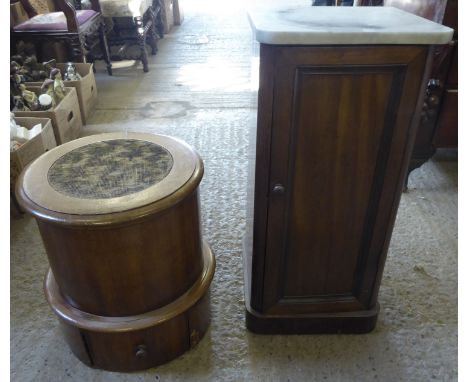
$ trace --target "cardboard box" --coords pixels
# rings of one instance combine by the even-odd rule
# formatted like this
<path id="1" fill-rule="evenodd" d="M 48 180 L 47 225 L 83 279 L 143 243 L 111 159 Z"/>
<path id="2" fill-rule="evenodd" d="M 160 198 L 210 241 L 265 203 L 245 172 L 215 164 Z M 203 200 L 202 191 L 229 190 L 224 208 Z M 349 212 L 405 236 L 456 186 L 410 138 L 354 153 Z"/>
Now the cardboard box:
<path id="1" fill-rule="evenodd" d="M 28 20 L 29 19 L 28 15 L 19 1 L 18 3 L 10 4 L 10 28 L 11 28 Z"/>
<path id="2" fill-rule="evenodd" d="M 97 89 L 96 82 L 93 70 L 93 64 L 89 63 L 74 63 L 79 74 L 81 75 L 82 79 L 77 81 L 64 81 L 65 86 L 69 87 L 73 87 L 76 89 L 81 115 L 82 123 L 85 124 L 95 109 L 97 101 Z M 63 79 L 65 68 L 67 67 L 66 63 L 57 63 L 57 68 L 60 69 Z M 41 86 L 43 82 L 29 82 L 25 84 L 27 87 L 34 86 Z"/>
<path id="3" fill-rule="evenodd" d="M 42 125 L 41 133 L 37 135 L 23 144 L 17 150 L 10 152 L 10 187 L 13 191 L 16 180 L 18 176 L 26 165 L 34 160 L 50 149 L 56 147 L 56 142 L 55 137 L 50 119 L 46 118 L 20 117 L 15 117 L 14 119 L 17 124 L 26 128 L 30 129 L 39 123 Z"/>
<path id="4" fill-rule="evenodd" d="M 66 97 L 56 105 L 54 109 L 43 111 L 20 111 L 14 112 L 16 117 L 28 117 L 47 118 L 51 119 L 53 129 L 56 141 L 58 145 L 62 144 L 75 139 L 79 137 L 83 126 L 76 89 L 72 87 L 65 87 Z M 32 87 L 32 86 L 27 89 L 33 91 L 38 95 L 42 94 L 40 87 Z"/>

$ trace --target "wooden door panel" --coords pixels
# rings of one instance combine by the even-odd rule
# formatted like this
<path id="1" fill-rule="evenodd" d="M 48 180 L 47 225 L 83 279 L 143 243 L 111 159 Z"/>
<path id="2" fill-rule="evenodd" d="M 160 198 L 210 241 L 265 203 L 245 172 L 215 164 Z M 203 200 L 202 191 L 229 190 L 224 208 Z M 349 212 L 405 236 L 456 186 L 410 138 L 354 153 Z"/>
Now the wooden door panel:
<path id="1" fill-rule="evenodd" d="M 374 172 L 386 117 L 395 110 L 386 111 L 391 91 L 395 69 L 385 67 L 371 73 L 368 69 L 358 70 L 353 68 L 347 71 L 341 70 L 334 72 L 330 69 L 299 69 L 296 75 L 293 133 L 295 139 L 290 145 L 295 148 L 290 154 L 290 172 L 288 204 L 286 215 L 286 240 L 283 286 L 283 298 L 293 298 L 297 296 L 308 296 L 351 295 L 354 282 L 353 270 L 356 266 L 362 239 Z M 300 111 L 309 109 L 306 113 Z"/>
<path id="2" fill-rule="evenodd" d="M 403 49 L 386 48 L 376 49 L 371 53 L 355 48 L 344 47 L 331 50 L 318 48 L 310 50 L 307 56 L 302 48 L 289 49 L 289 55 L 282 54 L 280 47 L 276 57 L 271 146 L 270 189 L 268 207 L 263 304 L 263 312 L 273 314 L 284 313 L 293 314 L 358 310 L 367 309 L 374 295 L 373 285 L 379 276 L 377 269 L 381 256 L 385 254 L 389 227 L 390 233 L 399 197 L 395 199 L 405 155 L 411 137 L 409 133 L 413 117 L 407 110 L 414 110 L 418 96 L 427 52 L 424 48 Z M 343 66 L 340 61 L 352 62 Z"/>

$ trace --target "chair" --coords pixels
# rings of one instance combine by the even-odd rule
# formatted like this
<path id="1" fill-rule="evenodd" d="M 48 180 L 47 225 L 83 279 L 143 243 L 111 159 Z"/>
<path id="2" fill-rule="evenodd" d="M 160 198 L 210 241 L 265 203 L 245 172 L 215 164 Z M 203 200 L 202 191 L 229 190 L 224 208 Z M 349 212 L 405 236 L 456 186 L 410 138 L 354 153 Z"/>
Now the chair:
<path id="1" fill-rule="evenodd" d="M 69 2 L 72 0 L 53 0 L 58 11 L 42 14 L 38 14 L 31 5 L 28 0 L 20 0 L 23 7 L 28 14 L 30 19 L 13 27 L 10 35 L 13 48 L 20 41 L 37 43 L 44 42 L 64 42 L 68 48 L 70 61 L 81 62 L 86 62 L 88 55 L 93 62 L 95 57 L 90 53 L 93 46 L 99 44 L 102 56 L 107 65 L 107 73 L 112 76 L 112 67 L 102 16 L 99 12 L 99 5 L 97 0 L 91 0 L 92 9 L 84 10 L 76 10 L 74 5 Z M 38 52 L 38 58 L 42 58 L 40 52 Z"/>
<path id="2" fill-rule="evenodd" d="M 133 57 L 128 57 L 127 53 L 129 46 L 137 44 L 139 47 L 139 57 L 135 58 L 142 61 L 144 72 L 148 72 L 148 57 L 146 49 L 146 41 L 151 47 L 151 54 L 155 55 L 157 51 L 157 37 L 163 38 L 163 27 L 161 17 L 161 8 L 159 0 L 99 0 L 100 11 L 104 18 L 108 21 L 111 26 L 111 30 L 108 36 L 109 46 L 121 46 L 116 57 L 112 56 L 115 59 L 136 59 Z"/>

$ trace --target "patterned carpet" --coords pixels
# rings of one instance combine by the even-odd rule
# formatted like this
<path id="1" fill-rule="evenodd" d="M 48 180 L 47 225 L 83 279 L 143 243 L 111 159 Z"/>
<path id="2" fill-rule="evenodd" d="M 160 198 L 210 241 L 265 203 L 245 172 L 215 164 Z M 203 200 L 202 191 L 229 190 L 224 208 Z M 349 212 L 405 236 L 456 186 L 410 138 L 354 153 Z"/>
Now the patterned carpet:
<path id="1" fill-rule="evenodd" d="M 96 111 L 83 131 L 83 135 L 115 131 L 138 131 L 168 134 L 183 139 L 200 153 L 205 162 L 205 174 L 201 186 L 201 199 L 203 234 L 212 246 L 217 259 L 217 267 L 212 287 L 212 324 L 207 334 L 196 348 L 168 364 L 142 372 L 127 374 L 112 373 L 88 368 L 75 358 L 60 336 L 57 321 L 45 301 L 41 285 L 47 268 L 47 260 L 35 222 L 31 217 L 11 213 L 11 381 L 39 381 L 384 381 L 455 381 L 457 377 L 457 159 L 452 151 L 441 152 L 410 176 L 409 191 L 402 196 L 379 296 L 381 311 L 375 331 L 366 335 L 261 336 L 249 333 L 245 328 L 241 248 L 245 225 L 245 214 L 249 128 L 255 121 L 255 93 L 251 87 L 251 34 L 245 15 L 247 1 L 225 2 L 185 0 L 185 21 L 159 42 L 159 54 L 150 58 L 149 73 L 144 74 L 140 65 L 127 67 L 125 62 L 117 64 L 112 77 L 108 77 L 101 63 L 96 74 L 99 97 Z"/>

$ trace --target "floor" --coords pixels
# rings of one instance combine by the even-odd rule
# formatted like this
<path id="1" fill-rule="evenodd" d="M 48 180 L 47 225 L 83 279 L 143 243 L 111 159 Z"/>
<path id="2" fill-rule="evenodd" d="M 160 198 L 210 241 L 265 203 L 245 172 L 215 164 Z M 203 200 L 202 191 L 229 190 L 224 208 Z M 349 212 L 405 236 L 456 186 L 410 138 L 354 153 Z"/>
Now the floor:
<path id="1" fill-rule="evenodd" d="M 251 84 L 251 34 L 244 10 L 255 1 L 186 0 L 182 3 L 185 21 L 159 42 L 159 54 L 150 58 L 149 73 L 143 73 L 140 65 L 128 67 L 126 61 L 115 65 L 113 77 L 108 77 L 100 64 L 96 75 L 99 98 L 95 113 L 83 130 L 84 135 L 114 131 L 141 131 L 167 134 L 179 137 L 195 147 L 204 159 L 205 173 L 201 186 L 202 219 L 204 236 L 211 244 L 217 257 L 217 268 L 212 287 L 212 324 L 207 334 L 197 347 L 170 363 L 142 372 L 126 374 L 107 372 L 88 368 L 75 358 L 61 338 L 55 317 L 44 300 L 42 283 L 48 262 L 33 218 L 11 214 L 11 275 L 10 356 L 11 380 L 21 382 L 36 381 L 308 381 L 453 381 L 457 378 L 457 157 L 452 151 L 441 152 L 410 176 L 409 191 L 402 196 L 380 292 L 381 311 L 376 329 L 368 335 L 263 336 L 252 334 L 245 329 L 244 320 L 241 244 L 245 225 L 245 212 L 248 128 L 255 120 L 255 88 Z M 272 1 L 256 0 L 268 5 Z"/>

